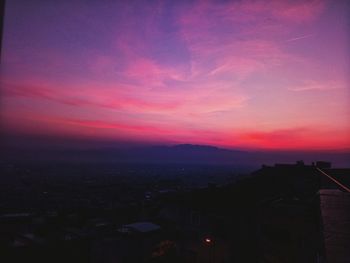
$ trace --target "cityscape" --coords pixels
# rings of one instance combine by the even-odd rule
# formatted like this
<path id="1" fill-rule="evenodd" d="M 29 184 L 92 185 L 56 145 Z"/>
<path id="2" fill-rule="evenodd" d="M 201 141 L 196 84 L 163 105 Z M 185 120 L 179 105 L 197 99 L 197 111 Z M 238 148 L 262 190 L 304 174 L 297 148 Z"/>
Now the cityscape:
<path id="1" fill-rule="evenodd" d="M 151 0 L 74 0 L 9 0 L 0 2 L 1 29 L 0 98 L 0 263 L 9 263 L 246 263 L 347 263 L 350 258 L 350 131 L 349 46 L 350 2 L 325 0 Z"/>
<path id="2" fill-rule="evenodd" d="M 350 168 L 344 169 L 332 168 L 329 162 L 318 162 L 310 164 L 299 161 L 289 164 L 264 165 L 256 171 L 235 173 L 234 166 L 224 166 L 183 164 L 153 165 L 59 164 L 46 163 L 41 165 L 1 163 L 1 201 L 0 206 L 1 262 L 22 262 L 26 260 L 33 262 L 231 262 L 346 262 L 348 255 L 347 241 L 349 237 L 349 204 Z"/>

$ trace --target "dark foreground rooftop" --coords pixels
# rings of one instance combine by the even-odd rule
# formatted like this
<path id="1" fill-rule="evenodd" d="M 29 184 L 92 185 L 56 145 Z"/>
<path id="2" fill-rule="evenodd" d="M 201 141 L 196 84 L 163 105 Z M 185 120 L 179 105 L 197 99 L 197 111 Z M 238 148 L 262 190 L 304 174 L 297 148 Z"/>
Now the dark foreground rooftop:
<path id="1" fill-rule="evenodd" d="M 320 189 L 320 204 L 322 220 L 325 251 L 327 262 L 336 263 L 342 263 L 349 262 L 350 258 L 350 194 L 336 189 Z"/>

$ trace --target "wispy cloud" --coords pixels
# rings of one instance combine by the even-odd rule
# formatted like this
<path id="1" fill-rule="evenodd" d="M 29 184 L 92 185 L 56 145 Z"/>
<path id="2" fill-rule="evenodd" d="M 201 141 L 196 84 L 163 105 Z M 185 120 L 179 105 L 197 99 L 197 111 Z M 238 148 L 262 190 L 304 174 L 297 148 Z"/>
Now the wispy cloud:
<path id="1" fill-rule="evenodd" d="M 297 37 L 291 38 L 286 40 L 285 42 L 291 42 L 303 39 L 312 37 L 313 36 L 315 35 L 313 34 L 307 34 L 309 35 L 305 35 Z"/>
<path id="2" fill-rule="evenodd" d="M 95 136 L 152 138 L 165 140 L 170 137 L 177 142 L 213 143 L 227 146 L 292 147 L 293 141 L 298 141 L 297 146 L 322 144 L 321 136 L 317 129 L 321 124 L 343 131 L 347 130 L 346 91 L 348 76 L 341 72 L 347 72 L 346 52 L 337 46 L 344 38 L 338 37 L 348 28 L 335 18 L 334 10 L 341 11 L 335 3 L 328 9 L 328 0 L 292 1 L 276 0 L 210 1 L 171 1 L 135 2 L 111 1 L 101 4 L 77 2 L 73 4 L 57 2 L 55 6 L 38 14 L 31 5 L 25 6 L 34 12 L 20 12 L 23 17 L 20 21 L 8 16 L 9 33 L 5 39 L 4 59 L 2 75 L 2 95 L 5 99 L 4 113 L 34 129 L 41 125 L 66 132 L 85 133 L 93 132 Z M 318 45 L 323 36 L 334 35 L 334 41 Z M 35 32 L 26 26 L 25 20 L 35 23 Z M 62 22 L 60 13 L 67 13 L 67 18 Z M 332 30 L 333 23 L 337 23 L 339 30 Z M 326 21 L 330 26 L 325 28 Z M 42 116 L 43 110 L 47 116 Z"/>
<path id="3" fill-rule="evenodd" d="M 313 80 L 309 80 L 302 83 L 302 84 L 287 88 L 289 89 L 289 90 L 297 92 L 308 91 L 326 91 L 342 89 L 346 86 L 342 84 L 338 81 L 328 81 L 322 82 Z"/>

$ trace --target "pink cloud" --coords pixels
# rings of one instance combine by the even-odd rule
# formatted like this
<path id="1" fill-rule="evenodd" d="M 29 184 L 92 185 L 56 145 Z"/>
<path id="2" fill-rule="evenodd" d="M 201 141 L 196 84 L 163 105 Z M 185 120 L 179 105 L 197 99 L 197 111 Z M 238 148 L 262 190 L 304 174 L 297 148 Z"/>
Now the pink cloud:
<path id="1" fill-rule="evenodd" d="M 328 91 L 333 90 L 344 89 L 346 86 L 346 84 L 343 84 L 339 81 L 327 81 L 321 82 L 313 80 L 307 80 L 309 81 L 304 81 L 302 84 L 293 86 L 293 87 L 288 88 L 289 90 L 297 92 L 300 91 L 318 91 L 316 92 L 323 91 Z"/>
<path id="2" fill-rule="evenodd" d="M 291 2 L 276 1 L 276 7 L 273 12 L 276 16 L 289 21 L 300 23 L 309 22 L 317 18 L 322 12 L 325 9 L 326 3 L 324 0 L 312 0 L 310 1 L 289 1 Z"/>
<path id="3" fill-rule="evenodd" d="M 29 133 L 43 133 L 47 135 L 58 135 L 73 136 L 77 135 L 109 139 L 118 139 L 125 138 L 129 140 L 140 140 L 163 142 L 184 143 L 182 142 L 209 144 L 225 147 L 238 147 L 268 149 L 333 149 L 350 147 L 350 139 L 349 135 L 346 131 L 322 127 L 308 127 L 280 129 L 264 131 L 256 129 L 243 130 L 241 129 L 217 129 L 217 127 L 207 127 L 199 128 L 198 125 L 188 126 L 184 126 L 177 123 L 169 123 L 164 124 L 148 123 L 144 121 L 138 123 L 134 122 L 101 120 L 93 119 L 71 118 L 50 114 L 35 112 L 18 111 L 5 114 L 3 120 L 5 120 L 8 126 L 16 129 L 24 130 Z"/>
<path id="4" fill-rule="evenodd" d="M 58 103 L 79 107 L 84 107 L 88 106 L 102 108 L 135 110 L 150 111 L 158 111 L 171 109 L 175 109 L 181 105 L 181 101 L 171 100 L 164 101 L 163 99 L 158 100 L 148 100 L 132 97 L 127 93 L 123 93 L 117 90 L 119 89 L 109 90 L 100 90 L 96 87 L 89 91 L 89 89 L 84 89 L 84 93 L 78 90 L 74 91 L 65 89 L 60 89 L 50 86 L 37 86 L 21 84 L 22 85 L 17 85 L 5 84 L 3 90 L 3 96 L 16 97 L 20 97 L 34 99 L 44 99 Z"/>
<path id="5" fill-rule="evenodd" d="M 168 134 L 174 132 L 176 132 L 172 129 L 167 129 L 149 125 L 139 125 L 122 123 L 114 122 L 110 122 L 94 120 L 69 119 L 63 118 L 61 119 L 57 119 L 57 121 L 67 124 L 77 125 L 83 127 L 89 127 L 97 129 L 115 129 L 120 130 L 135 131 L 140 133 L 144 133 L 144 132 L 148 133 L 157 134 Z"/>
<path id="6" fill-rule="evenodd" d="M 163 81 L 167 78 L 175 78 L 178 74 L 174 70 L 167 68 L 158 64 L 154 61 L 150 59 L 140 57 L 138 58 L 132 59 L 124 72 L 124 75 L 142 85 L 157 86 L 164 86 Z"/>
<path id="7" fill-rule="evenodd" d="M 195 4 L 190 8 L 182 13 L 178 21 L 180 28 L 180 35 L 190 51 L 191 52 L 193 77 L 201 77 L 209 74 L 212 76 L 216 74 L 229 73 L 233 74 L 238 79 L 243 80 L 251 74 L 255 72 L 262 72 L 300 59 L 297 55 L 288 53 L 282 45 L 279 39 L 283 39 L 280 34 L 286 35 L 286 29 L 280 26 L 276 26 L 277 21 L 269 21 L 269 17 L 280 20 L 282 19 L 287 20 L 291 23 L 296 23 L 287 12 L 287 15 L 282 14 L 282 10 L 292 9 L 313 10 L 311 5 L 305 5 L 288 2 L 275 1 L 268 4 L 264 1 L 243 1 L 235 2 L 217 3 L 206 1 Z M 253 21 L 241 16 L 245 16 L 252 17 Z M 242 24 L 238 23 L 231 19 L 238 19 Z M 311 17 L 312 10 L 310 11 L 309 17 Z M 315 11 L 315 16 L 320 13 Z M 288 15 L 288 19 L 284 17 Z M 233 32 L 229 33 L 231 29 Z"/>
<path id="8" fill-rule="evenodd" d="M 231 1 L 218 4 L 219 3 L 209 1 L 197 2 L 185 11 L 181 13 L 178 21 L 181 29 L 180 34 L 194 55 L 194 59 L 201 59 L 195 64 L 203 64 L 203 58 L 207 59 L 218 55 L 225 58 L 228 55 L 232 57 L 237 56 L 243 48 L 244 50 L 240 57 L 244 58 L 248 57 L 272 62 L 282 56 L 286 57 L 287 55 L 276 42 L 276 37 L 288 36 L 292 28 L 296 28 L 301 22 L 310 22 L 319 17 L 325 7 L 325 1 L 314 0 L 316 1 L 270 1 L 266 3 L 266 1 Z M 235 30 L 230 34 L 223 29 L 228 28 L 227 30 Z M 288 23 L 288 26 L 281 27 L 281 23 Z"/>
<path id="9" fill-rule="evenodd" d="M 235 21 L 244 22 L 261 21 L 265 18 L 276 19 L 282 22 L 287 22 L 298 23 L 309 22 L 313 20 L 321 14 L 325 7 L 325 0 L 298 1 L 278 0 L 265 2 L 267 1 L 259 0 L 261 1 L 244 1 L 230 2 L 227 7 L 219 12 L 224 15 L 229 19 Z"/>
<path id="10" fill-rule="evenodd" d="M 226 58 L 221 61 L 217 68 L 216 68 L 211 71 L 210 71 L 209 75 L 232 74 L 239 77 L 240 79 L 244 79 L 245 78 L 254 72 L 264 70 L 264 64 L 256 60 L 247 58 L 240 57 L 236 57 L 234 58 Z"/>

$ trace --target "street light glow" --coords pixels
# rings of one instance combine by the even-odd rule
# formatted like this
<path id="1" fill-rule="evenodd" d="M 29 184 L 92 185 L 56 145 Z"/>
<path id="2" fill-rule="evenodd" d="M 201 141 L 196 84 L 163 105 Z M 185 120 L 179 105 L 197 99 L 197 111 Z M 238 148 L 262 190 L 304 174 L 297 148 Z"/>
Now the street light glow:
<path id="1" fill-rule="evenodd" d="M 211 238 L 207 238 L 209 237 L 205 238 L 205 242 L 208 244 L 212 243 L 212 242 Z"/>

